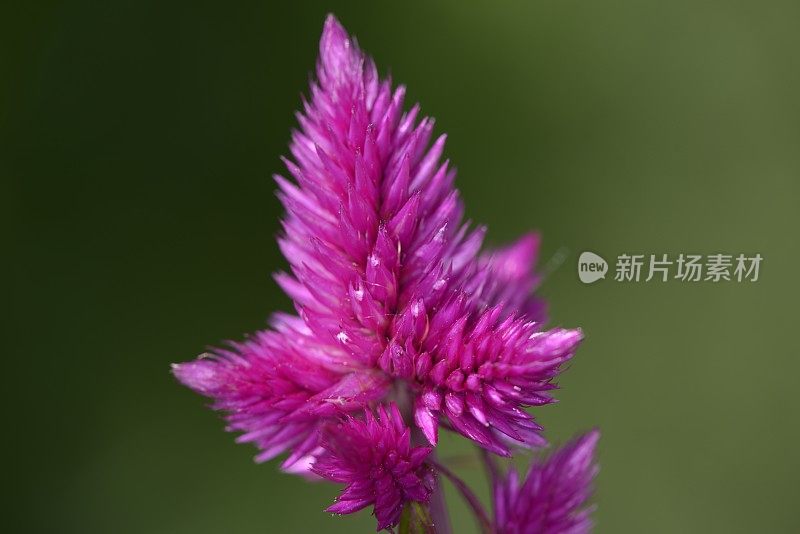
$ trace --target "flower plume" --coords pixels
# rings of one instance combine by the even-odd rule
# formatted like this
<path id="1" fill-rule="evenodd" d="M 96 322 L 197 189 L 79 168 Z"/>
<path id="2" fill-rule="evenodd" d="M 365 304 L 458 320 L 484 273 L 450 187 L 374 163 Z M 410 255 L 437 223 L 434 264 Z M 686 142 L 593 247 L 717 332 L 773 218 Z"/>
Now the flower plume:
<path id="1" fill-rule="evenodd" d="M 598 470 L 594 460 L 594 451 L 599 438 L 599 431 L 592 431 L 569 443 L 555 453 L 546 461 L 532 464 L 525 480 L 520 484 L 517 473 L 512 468 L 504 479 L 496 481 L 494 491 L 495 515 L 496 530 L 498 534 L 583 534 L 591 531 L 590 508 L 586 506 L 592 492 L 591 483 Z"/>
<path id="2" fill-rule="evenodd" d="M 432 472 L 424 463 L 432 447 L 411 447 L 410 429 L 406 427 L 396 405 L 382 406 L 377 409 L 377 417 L 367 409 L 362 420 L 349 416 L 324 431 L 322 443 L 325 451 L 313 466 L 313 471 L 322 477 L 335 482 L 348 484 L 334 504 L 325 511 L 340 514 L 349 514 L 370 505 L 374 505 L 374 513 L 378 521 L 378 531 L 397 525 L 404 504 L 409 501 L 427 503 L 430 497 L 433 480 Z"/>
<path id="3" fill-rule="evenodd" d="M 276 175 L 277 194 L 286 211 L 278 244 L 290 267 L 274 278 L 294 303 L 295 313 L 275 313 L 268 328 L 190 362 L 173 365 L 177 380 L 213 401 L 212 408 L 224 412 L 228 430 L 241 433 L 237 441 L 254 443 L 260 450 L 256 461 L 266 461 L 284 453 L 283 470 L 344 482 L 349 485 L 331 511 L 346 514 L 373 503 L 380 529 L 396 524 L 404 501 L 426 502 L 431 491 L 423 459 L 437 442 L 440 428 L 457 432 L 494 454 L 510 456 L 514 445 L 533 447 L 545 444 L 541 428 L 524 408 L 550 403 L 555 379 L 582 339 L 580 329 L 545 329 L 545 305 L 532 294 L 540 281 L 534 270 L 539 248 L 539 234 L 528 234 L 502 249 L 484 250 L 485 228 L 465 221 L 462 200 L 454 185 L 455 171 L 443 156 L 446 135 L 433 136 L 434 120 L 420 115 L 418 104 L 405 109 L 405 88 L 379 76 L 376 66 L 332 15 L 324 23 L 315 78 L 297 116 L 298 128 L 292 132 L 285 175 Z"/>

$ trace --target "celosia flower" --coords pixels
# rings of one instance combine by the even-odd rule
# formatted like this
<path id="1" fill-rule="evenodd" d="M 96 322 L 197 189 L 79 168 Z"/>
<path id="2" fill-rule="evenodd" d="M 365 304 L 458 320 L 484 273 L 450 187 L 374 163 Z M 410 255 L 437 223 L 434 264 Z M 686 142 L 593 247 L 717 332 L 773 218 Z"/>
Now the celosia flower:
<path id="1" fill-rule="evenodd" d="M 316 395 L 329 395 L 333 403 L 335 389 L 348 387 L 341 374 L 325 366 L 325 346 L 316 344 L 302 321 L 295 317 L 276 313 L 271 324 L 274 329 L 258 332 L 245 342 L 231 343 L 230 349 L 221 349 L 209 354 L 205 354 L 195 361 L 173 365 L 173 371 L 179 380 L 196 391 L 214 399 L 213 408 L 227 412 L 228 431 L 244 432 L 236 441 L 255 443 L 261 451 L 255 458 L 260 462 L 269 460 L 290 448 L 292 452 L 282 465 L 284 469 L 291 472 L 306 473 L 315 452 L 319 451 L 317 433 L 321 420 L 315 416 L 296 417 L 287 422 L 287 417 L 306 408 L 308 401 Z M 364 396 L 350 395 L 350 404 L 343 401 L 336 405 L 341 409 L 353 409 L 372 399 L 365 394 L 374 390 L 365 383 L 372 376 L 377 382 L 378 374 L 361 373 L 350 377 L 364 381 L 352 387 L 365 392 Z"/>
<path id="2" fill-rule="evenodd" d="M 326 479 L 347 485 L 335 503 L 325 511 L 340 514 L 350 514 L 373 504 L 379 531 L 397 525 L 404 505 L 410 501 L 428 503 L 434 482 L 432 471 L 424 462 L 432 447 L 411 447 L 411 433 L 394 403 L 387 407 L 383 404 L 377 408 L 377 419 L 369 409 L 365 411 L 363 420 L 348 416 L 336 424 L 332 424 L 324 430 L 322 443 L 324 450 L 313 466 L 313 471 Z"/>
<path id="3" fill-rule="evenodd" d="M 592 509 L 586 506 L 592 491 L 592 481 L 598 470 L 594 460 L 594 452 L 599 436 L 599 431 L 593 431 L 568 444 L 556 452 L 546 461 L 532 464 L 525 480 L 520 484 L 517 473 L 513 469 L 502 479 L 496 481 L 494 489 L 495 527 L 497 534 L 581 534 L 590 532 L 592 525 L 590 517 Z"/>
<path id="4" fill-rule="evenodd" d="M 455 173 L 441 157 L 445 135 L 430 143 L 434 121 L 418 118 L 418 105 L 403 113 L 405 89 L 379 77 L 375 66 L 331 15 L 324 25 L 316 74 L 290 145 L 292 159 L 284 160 L 293 181 L 276 175 L 280 199 L 287 210 L 279 245 L 292 270 L 275 278 L 295 303 L 297 316 L 277 315 L 270 329 L 197 361 L 174 366 L 180 382 L 215 400 L 214 408 L 227 412 L 228 429 L 245 433 L 238 440 L 254 442 L 262 451 L 256 459 L 265 460 L 289 450 L 284 469 L 304 471 L 319 453 L 318 430 L 332 418 L 403 391 L 417 425 L 433 445 L 441 423 L 496 453 L 509 455 L 508 440 L 527 445 L 543 444 L 539 427 L 522 407 L 551 403 L 548 393 L 562 364 L 571 357 L 581 337 L 580 330 L 542 330 L 543 307 L 530 296 L 538 281 L 532 271 L 539 240 L 532 234 L 502 251 L 480 253 L 485 229 L 464 224 L 462 203 L 453 184 Z"/>

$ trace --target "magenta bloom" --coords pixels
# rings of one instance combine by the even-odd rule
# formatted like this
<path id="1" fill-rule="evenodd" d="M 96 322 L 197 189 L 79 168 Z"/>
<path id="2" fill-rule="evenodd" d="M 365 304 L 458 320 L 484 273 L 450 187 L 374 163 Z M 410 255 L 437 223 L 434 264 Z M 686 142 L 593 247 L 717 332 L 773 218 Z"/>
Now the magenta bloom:
<path id="1" fill-rule="evenodd" d="M 431 451 L 432 447 L 411 447 L 410 429 L 405 425 L 396 404 L 391 404 L 388 408 L 382 405 L 377 409 L 377 419 L 370 410 L 366 410 L 362 420 L 350 416 L 324 430 L 322 442 L 325 452 L 320 455 L 313 467 L 313 471 L 326 479 L 347 485 L 335 503 L 325 511 L 340 514 L 350 514 L 373 504 L 379 531 L 397 524 L 404 505 L 407 501 L 428 502 L 434 482 L 432 470 L 423 463 Z"/>
<path id="2" fill-rule="evenodd" d="M 317 394 L 330 395 L 331 402 L 335 401 L 335 387 L 347 387 L 342 383 L 341 374 L 322 365 L 324 347 L 314 343 L 303 322 L 296 317 L 278 314 L 273 317 L 272 325 L 274 329 L 258 332 L 245 342 L 231 344 L 230 349 L 221 349 L 191 362 L 173 365 L 173 372 L 180 381 L 199 393 L 215 399 L 212 408 L 227 412 L 228 430 L 244 433 L 236 440 L 240 442 L 253 442 L 261 451 L 255 458 L 260 462 L 269 460 L 290 448 L 292 452 L 281 466 L 287 471 L 305 473 L 319 448 L 317 431 L 322 421 L 314 416 L 287 418 L 306 409 L 309 400 Z M 342 410 L 361 406 L 371 398 L 352 395 L 348 403 L 343 401 L 336 405 Z M 371 376 L 365 373 L 358 376 L 365 381 Z M 364 392 L 373 391 L 369 387 L 361 386 Z"/>
<path id="3" fill-rule="evenodd" d="M 484 530 L 505 534 L 583 533 L 591 527 L 586 504 L 595 470 L 591 457 L 599 435 L 595 431 L 569 445 L 542 464 L 534 464 L 522 486 L 515 471 L 495 480 L 495 525 L 469 486 L 431 455 L 440 427 L 459 433 L 495 455 L 511 456 L 512 445 L 543 446 L 542 429 L 524 408 L 547 404 L 562 366 L 572 357 L 582 337 L 580 330 L 544 329 L 546 306 L 532 295 L 540 280 L 534 272 L 540 239 L 533 233 L 498 251 L 482 251 L 485 229 L 463 221 L 463 206 L 454 185 L 455 172 L 442 157 L 445 135 L 432 140 L 433 119 L 419 117 L 419 105 L 404 112 L 404 88 L 379 77 L 377 69 L 332 15 L 324 23 L 316 74 L 291 139 L 287 178 L 275 175 L 279 198 L 286 210 L 279 245 L 291 268 L 275 280 L 294 302 L 296 314 L 275 313 L 267 329 L 189 362 L 173 365 L 173 373 L 184 385 L 213 400 L 212 407 L 225 413 L 228 430 L 241 433 L 237 441 L 254 443 L 260 449 L 256 461 L 266 461 L 287 452 L 282 469 L 347 485 L 329 512 L 347 514 L 373 505 L 379 531 L 396 526 L 406 505 L 408 528 L 450 534 L 436 472 L 448 477 L 466 500 Z M 497 472 L 488 453 L 485 461 Z"/>
<path id="4" fill-rule="evenodd" d="M 293 180 L 275 176 L 286 212 L 279 244 L 292 269 L 275 277 L 294 302 L 298 315 L 276 315 L 269 329 L 194 362 L 175 365 L 174 373 L 182 383 L 214 400 L 213 408 L 227 412 L 228 429 L 243 433 L 238 441 L 253 442 L 260 448 L 259 462 L 289 450 L 284 469 L 305 471 L 320 452 L 319 429 L 342 413 L 360 411 L 367 403 L 385 401 L 392 391 L 402 390 L 418 426 L 431 444 L 436 444 L 439 425 L 444 425 L 498 454 L 510 455 L 509 441 L 531 446 L 543 444 L 539 427 L 523 407 L 549 403 L 552 381 L 582 339 L 580 330 L 543 330 L 543 306 L 530 295 L 538 281 L 533 271 L 538 249 L 538 236 L 528 235 L 506 249 L 481 253 L 484 230 L 463 222 L 463 206 L 453 184 L 455 173 L 442 158 L 445 135 L 432 142 L 433 120 L 418 117 L 418 105 L 403 113 L 404 89 L 379 78 L 374 62 L 364 54 L 332 15 L 325 22 L 316 74 L 290 145 L 292 159 L 284 161 Z"/>
<path id="5" fill-rule="evenodd" d="M 594 460 L 594 451 L 599 438 L 599 431 L 593 431 L 567 444 L 556 452 L 545 462 L 532 464 L 525 481 L 520 485 L 517 473 L 512 469 L 505 478 L 496 482 L 494 490 L 496 534 L 581 534 L 590 532 L 592 525 L 590 517 L 591 508 L 586 506 L 592 491 L 592 481 L 598 470 Z"/>

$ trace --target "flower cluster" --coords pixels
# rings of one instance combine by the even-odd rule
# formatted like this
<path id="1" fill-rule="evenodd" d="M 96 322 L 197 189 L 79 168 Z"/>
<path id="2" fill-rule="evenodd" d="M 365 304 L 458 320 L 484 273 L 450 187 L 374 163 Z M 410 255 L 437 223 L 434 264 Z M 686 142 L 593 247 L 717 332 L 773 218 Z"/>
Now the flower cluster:
<path id="1" fill-rule="evenodd" d="M 495 521 L 497 534 L 581 534 L 591 531 L 590 508 L 585 507 L 591 493 L 591 483 L 598 469 L 592 460 L 600 432 L 593 431 L 569 443 L 544 462 L 532 464 L 524 482 L 521 485 L 516 471 L 510 469 L 505 478 L 495 481 L 494 491 Z"/>
<path id="2" fill-rule="evenodd" d="M 276 281 L 295 303 L 296 314 L 275 314 L 268 329 L 190 362 L 174 365 L 174 374 L 183 384 L 214 400 L 213 408 L 225 412 L 230 431 L 241 432 L 238 441 L 254 443 L 260 450 L 256 461 L 267 461 L 285 452 L 284 471 L 325 478 L 348 485 L 330 511 L 347 514 L 373 504 L 379 530 L 396 526 L 407 502 L 427 504 L 436 488 L 434 461 L 428 457 L 442 428 L 458 433 L 495 455 L 511 456 L 514 446 L 533 448 L 543 446 L 542 428 L 524 408 L 552 403 L 553 380 L 573 355 L 582 337 L 580 330 L 545 329 L 545 305 L 532 294 L 539 281 L 534 271 L 540 238 L 533 233 L 500 250 L 483 251 L 484 228 L 466 223 L 450 162 L 441 160 L 446 136 L 432 140 L 433 119 L 419 117 L 419 105 L 404 111 L 404 88 L 379 77 L 375 65 L 332 15 L 325 22 L 316 72 L 290 143 L 291 158 L 284 159 L 290 178 L 276 176 L 279 197 L 286 210 L 279 246 L 290 265 L 290 272 L 276 274 Z"/>
<path id="3" fill-rule="evenodd" d="M 352 513 L 374 503 L 379 530 L 387 528 L 397 523 L 404 503 L 408 501 L 428 502 L 433 484 L 432 472 L 423 463 L 433 448 L 420 446 L 412 448 L 410 430 L 405 425 L 399 410 L 395 404 L 378 406 L 376 418 L 369 409 L 360 420 L 349 415 L 342 421 L 326 429 L 325 452 L 315 461 L 312 470 L 324 478 L 348 485 L 334 504 L 325 511 L 341 514 Z"/>

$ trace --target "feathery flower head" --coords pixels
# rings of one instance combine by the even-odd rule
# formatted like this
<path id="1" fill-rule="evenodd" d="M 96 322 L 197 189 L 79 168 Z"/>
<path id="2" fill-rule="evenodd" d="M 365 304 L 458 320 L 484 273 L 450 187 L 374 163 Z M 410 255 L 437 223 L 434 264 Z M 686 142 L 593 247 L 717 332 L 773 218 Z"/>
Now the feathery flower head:
<path id="1" fill-rule="evenodd" d="M 228 429 L 244 433 L 238 440 L 255 443 L 262 451 L 256 458 L 264 461 L 288 450 L 284 468 L 305 473 L 320 451 L 319 429 L 343 413 L 358 412 L 369 403 L 391 401 L 393 392 L 403 388 L 416 425 L 435 446 L 440 425 L 458 432 L 497 454 L 510 455 L 509 441 L 528 446 L 542 445 L 541 429 L 523 408 L 551 402 L 552 381 L 582 339 L 580 330 L 543 330 L 544 308 L 531 294 L 539 281 L 532 271 L 538 252 L 538 236 L 531 234 L 503 250 L 481 252 L 485 229 L 463 222 L 463 208 L 448 161 L 441 162 L 445 135 L 432 142 L 433 119 L 418 119 L 419 105 L 403 113 L 405 88 L 380 78 L 374 64 L 332 15 L 324 24 L 316 75 L 290 143 L 291 159 L 284 160 L 292 180 L 277 175 L 278 195 L 286 210 L 279 246 L 290 265 L 290 272 L 276 274 L 276 281 L 293 300 L 298 315 L 279 314 L 272 319 L 271 328 L 198 361 L 176 365 L 173 372 L 183 384 L 215 400 L 213 408 L 227 412 Z"/>
<path id="2" fill-rule="evenodd" d="M 432 447 L 411 447 L 410 429 L 406 426 L 396 404 L 378 406 L 376 417 L 370 409 L 366 410 L 362 420 L 349 415 L 323 430 L 322 446 L 325 450 L 312 467 L 314 472 L 326 479 L 347 485 L 335 503 L 325 511 L 340 514 L 350 514 L 373 504 L 379 531 L 396 525 L 405 504 L 409 501 L 428 503 L 434 482 L 432 472 L 424 462 Z"/>
<path id="3" fill-rule="evenodd" d="M 505 477 L 495 482 L 494 495 L 496 533 L 501 534 L 582 534 L 590 532 L 592 525 L 590 515 L 592 508 L 586 506 L 592 491 L 592 481 L 598 470 L 594 457 L 595 448 L 600 436 L 599 432 L 595 430 L 575 439 L 553 454 L 546 461 L 532 464 L 525 480 L 521 485 L 516 471 L 510 470 Z"/>
<path id="4" fill-rule="evenodd" d="M 582 337 L 580 330 L 544 329 L 546 306 L 532 295 L 540 280 L 534 271 L 539 249 L 539 235 L 530 233 L 503 249 L 482 251 L 485 228 L 463 221 L 464 210 L 449 162 L 441 160 L 446 136 L 432 140 L 433 119 L 419 117 L 418 104 L 404 112 L 405 88 L 380 78 L 375 65 L 332 15 L 324 26 L 315 77 L 291 138 L 290 157 L 284 159 L 289 178 L 275 176 L 279 198 L 286 210 L 278 243 L 290 270 L 275 275 L 276 281 L 294 302 L 296 314 L 275 313 L 267 329 L 172 368 L 177 379 L 195 391 L 214 400 L 211 408 L 224 412 L 228 430 L 240 433 L 237 442 L 253 442 L 260 450 L 255 460 L 265 461 L 287 452 L 282 469 L 347 485 L 329 511 L 345 515 L 372 505 L 380 530 L 396 526 L 407 504 L 409 522 L 418 522 L 448 532 L 441 499 L 431 499 L 437 488 L 434 469 L 449 477 L 471 505 L 482 525 L 491 531 L 490 521 L 475 495 L 443 465 L 428 457 L 433 447 L 412 445 L 412 423 L 415 437 L 436 446 L 440 426 L 459 433 L 495 454 L 510 456 L 511 445 L 542 446 L 541 428 L 523 408 L 550 403 L 554 378 L 573 355 Z M 546 462 L 534 464 L 522 486 L 515 471 L 495 481 L 495 524 L 498 534 L 584 533 L 590 526 L 586 504 L 595 470 L 591 457 L 599 434 L 592 432 L 556 453 Z"/>
<path id="5" fill-rule="evenodd" d="M 292 451 L 282 466 L 285 471 L 305 474 L 314 457 L 314 453 L 319 451 L 317 432 L 322 420 L 311 416 L 298 416 L 315 397 L 335 398 L 335 390 L 349 387 L 341 379 L 340 373 L 330 370 L 323 364 L 325 347 L 314 342 L 303 322 L 296 317 L 276 313 L 272 321 L 273 330 L 267 330 L 256 333 L 244 342 L 231 342 L 229 348 L 207 353 L 194 361 L 173 365 L 173 373 L 184 384 L 199 393 L 215 400 L 211 408 L 227 412 L 228 431 L 242 432 L 236 442 L 253 442 L 261 451 L 256 457 L 256 461 L 261 462 L 270 460 L 288 449 Z M 360 406 L 372 399 L 366 395 L 359 397 L 356 393 L 349 395 L 352 405 L 342 402 L 338 407 L 345 409 Z M 361 384 L 352 387 L 367 393 L 373 389 Z M 371 375 L 362 372 L 357 378 L 367 382 Z"/>

